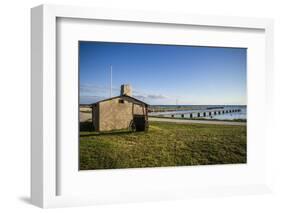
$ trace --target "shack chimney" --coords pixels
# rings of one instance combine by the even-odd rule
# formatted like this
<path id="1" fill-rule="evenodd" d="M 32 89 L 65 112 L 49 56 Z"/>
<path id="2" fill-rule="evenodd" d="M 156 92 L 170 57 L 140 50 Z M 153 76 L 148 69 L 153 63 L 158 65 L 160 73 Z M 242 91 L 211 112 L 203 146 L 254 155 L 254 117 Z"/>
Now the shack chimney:
<path id="1" fill-rule="evenodd" d="M 125 84 L 121 85 L 121 95 L 133 96 L 132 95 L 132 89 L 130 85 L 128 84 Z"/>

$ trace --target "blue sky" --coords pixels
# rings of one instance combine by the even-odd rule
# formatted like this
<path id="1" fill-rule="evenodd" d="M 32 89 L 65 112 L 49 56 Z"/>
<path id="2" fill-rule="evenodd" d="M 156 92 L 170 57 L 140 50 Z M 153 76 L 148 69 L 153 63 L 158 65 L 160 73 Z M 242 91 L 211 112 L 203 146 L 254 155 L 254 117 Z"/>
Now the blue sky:
<path id="1" fill-rule="evenodd" d="M 79 41 L 79 48 L 80 98 L 80 103 L 92 103 L 110 97 L 110 67 L 112 64 L 113 70 L 113 77 L 112 90 L 113 96 L 120 95 L 120 84 L 131 84 L 133 91 L 133 96 L 150 104 L 215 104 L 246 104 L 246 64 L 247 50 L 244 48 L 221 48 L 209 47 L 187 46 L 144 44 L 113 43 L 109 42 L 93 42 Z"/>

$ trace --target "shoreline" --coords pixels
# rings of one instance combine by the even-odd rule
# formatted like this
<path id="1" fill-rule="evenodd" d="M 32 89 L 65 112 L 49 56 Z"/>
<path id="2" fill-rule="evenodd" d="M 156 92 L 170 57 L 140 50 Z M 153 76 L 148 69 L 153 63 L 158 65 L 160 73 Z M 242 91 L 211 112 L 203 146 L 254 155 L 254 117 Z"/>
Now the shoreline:
<path id="1" fill-rule="evenodd" d="M 171 118 L 167 118 L 151 117 L 151 115 L 148 119 L 149 121 L 166 122 L 174 123 L 189 124 L 210 124 L 221 125 L 246 126 L 247 124 L 247 122 L 236 121 L 232 121 L 226 120 L 228 121 L 218 120 L 211 120 L 187 119 L 183 119 Z"/>

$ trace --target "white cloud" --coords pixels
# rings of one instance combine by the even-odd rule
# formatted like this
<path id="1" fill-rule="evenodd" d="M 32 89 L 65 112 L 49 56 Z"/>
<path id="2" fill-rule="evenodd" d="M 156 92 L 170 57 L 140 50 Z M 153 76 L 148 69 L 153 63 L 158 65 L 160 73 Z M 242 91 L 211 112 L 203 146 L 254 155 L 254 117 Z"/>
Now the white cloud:
<path id="1" fill-rule="evenodd" d="M 147 96 L 147 98 L 154 99 L 167 99 L 168 97 L 160 94 L 160 95 L 155 94 L 151 94 Z"/>

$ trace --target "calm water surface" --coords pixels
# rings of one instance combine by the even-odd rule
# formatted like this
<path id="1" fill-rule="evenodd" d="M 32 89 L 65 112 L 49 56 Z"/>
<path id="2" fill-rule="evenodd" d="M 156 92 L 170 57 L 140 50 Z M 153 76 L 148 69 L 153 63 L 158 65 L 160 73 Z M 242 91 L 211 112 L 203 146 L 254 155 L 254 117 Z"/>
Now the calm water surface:
<path id="1" fill-rule="evenodd" d="M 247 119 L 247 107 L 245 106 L 228 106 L 224 105 L 222 106 L 198 105 L 199 106 L 194 106 L 190 107 L 193 109 L 189 110 L 180 110 L 161 112 L 150 112 L 149 115 L 152 116 L 171 117 L 178 118 L 182 118 L 182 115 L 184 115 L 184 118 L 190 118 L 191 113 L 193 118 L 197 118 L 198 117 L 198 113 L 200 113 L 200 118 L 211 119 L 226 120 L 243 119 Z M 233 112 L 221 114 L 218 114 L 218 111 L 222 112 L 222 110 L 226 111 L 227 110 L 234 110 L 236 109 L 240 109 L 240 112 Z M 176 107 L 174 106 L 166 106 L 164 107 L 168 109 L 169 107 L 174 108 Z M 203 117 L 203 112 L 206 112 L 206 117 Z M 210 109 L 211 106 L 211 108 L 216 107 L 220 107 L 215 109 Z M 215 116 L 214 113 L 216 110 L 217 114 Z M 210 117 L 209 112 L 213 113 Z"/>

